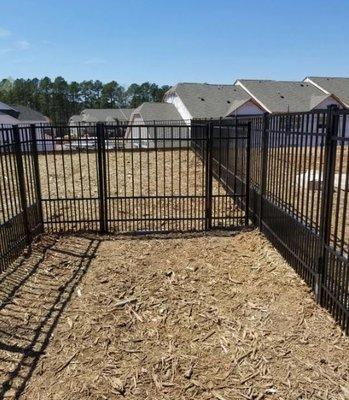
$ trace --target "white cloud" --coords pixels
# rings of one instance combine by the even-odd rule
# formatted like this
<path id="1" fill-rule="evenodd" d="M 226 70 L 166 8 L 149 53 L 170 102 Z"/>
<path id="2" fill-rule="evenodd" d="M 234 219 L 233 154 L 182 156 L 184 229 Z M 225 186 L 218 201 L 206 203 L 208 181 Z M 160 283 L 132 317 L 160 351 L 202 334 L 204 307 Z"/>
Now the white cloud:
<path id="1" fill-rule="evenodd" d="M 17 41 L 16 44 L 15 43 L 17 49 L 22 50 L 26 50 L 30 47 L 30 43 L 29 42 L 25 40 L 20 40 L 22 41 Z"/>
<path id="2" fill-rule="evenodd" d="M 95 65 L 106 64 L 107 62 L 106 60 L 101 58 L 95 57 L 90 59 L 89 59 L 84 62 L 85 65 Z"/>
<path id="3" fill-rule="evenodd" d="M 8 30 L 0 27 L 0 38 L 7 37 L 11 35 L 11 31 Z"/>

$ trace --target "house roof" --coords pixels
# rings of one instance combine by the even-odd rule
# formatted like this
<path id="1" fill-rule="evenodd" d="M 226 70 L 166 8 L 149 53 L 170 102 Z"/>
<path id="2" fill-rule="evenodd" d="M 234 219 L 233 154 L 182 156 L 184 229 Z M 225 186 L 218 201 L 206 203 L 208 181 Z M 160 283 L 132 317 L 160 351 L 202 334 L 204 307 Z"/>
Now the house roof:
<path id="1" fill-rule="evenodd" d="M 18 118 L 21 122 L 25 121 L 26 122 L 49 122 L 49 119 L 41 113 L 30 108 L 25 106 L 19 105 L 11 105 L 11 107 L 19 112 L 19 114 Z"/>
<path id="2" fill-rule="evenodd" d="M 84 109 L 81 113 L 84 122 L 113 122 L 117 120 L 124 121 L 128 121 L 134 109 Z"/>
<path id="3" fill-rule="evenodd" d="M 0 102 L 0 111 L 8 111 L 6 110 L 13 111 L 17 111 L 15 110 L 10 106 L 2 102 Z"/>
<path id="4" fill-rule="evenodd" d="M 84 122 L 83 121 L 83 116 L 81 115 L 72 115 L 74 116 L 70 117 L 69 122 L 74 123 Z"/>
<path id="5" fill-rule="evenodd" d="M 268 111 L 272 113 L 293 112 L 309 111 L 313 109 L 326 99 L 331 96 L 313 85 L 307 82 L 289 81 L 259 80 L 247 80 L 243 79 L 236 81 L 236 84 L 241 86 L 246 89 L 248 93 Z"/>
<path id="6" fill-rule="evenodd" d="M 2 102 L 0 102 L 0 112 L 3 112 L 1 113 L 6 114 L 16 119 L 17 118 L 18 118 L 19 113 L 20 112 L 11 106 Z"/>
<path id="7" fill-rule="evenodd" d="M 349 108 L 349 78 L 341 77 L 306 77 L 304 81 L 309 80 L 329 94 L 333 94 Z"/>
<path id="8" fill-rule="evenodd" d="M 145 122 L 160 121 L 176 121 L 183 120 L 177 109 L 173 104 L 165 103 L 158 103 L 146 102 L 133 111 L 133 116 L 139 114 Z"/>
<path id="9" fill-rule="evenodd" d="M 0 125 L 15 125 L 20 123 L 21 121 L 7 114 L 0 111 Z"/>
<path id="10" fill-rule="evenodd" d="M 226 116 L 230 109 L 233 113 L 232 105 L 250 100 L 251 96 L 239 86 L 231 85 L 206 84 L 196 83 L 178 83 L 167 92 L 165 96 L 172 93 L 175 93 L 179 96 L 193 118 L 217 118 Z"/>

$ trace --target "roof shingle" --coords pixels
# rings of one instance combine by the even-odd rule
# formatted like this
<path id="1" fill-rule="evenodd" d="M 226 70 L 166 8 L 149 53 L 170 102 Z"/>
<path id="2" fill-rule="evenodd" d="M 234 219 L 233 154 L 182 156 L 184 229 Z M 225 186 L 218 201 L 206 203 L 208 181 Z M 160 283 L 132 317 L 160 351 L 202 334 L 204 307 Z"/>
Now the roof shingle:
<path id="1" fill-rule="evenodd" d="M 43 114 L 28 107 L 20 105 L 11 105 L 11 107 L 19 112 L 19 116 L 17 118 L 22 122 L 49 122 L 49 119 L 43 115 Z"/>
<path id="2" fill-rule="evenodd" d="M 329 97 L 329 95 L 324 93 L 324 92 L 308 82 L 288 81 L 260 80 L 247 80 L 243 79 L 237 81 L 237 84 L 241 84 L 253 97 L 268 109 L 272 113 L 297 112 L 309 111 L 311 110 Z"/>
<path id="3" fill-rule="evenodd" d="M 115 122 L 116 120 L 123 121 L 128 121 L 134 109 L 84 109 L 81 113 L 84 122 L 91 122 L 89 123 L 98 122 Z"/>
<path id="4" fill-rule="evenodd" d="M 234 105 L 243 103 L 251 99 L 251 96 L 239 86 L 231 85 L 206 84 L 196 83 L 179 83 L 170 89 L 165 96 L 172 93 L 175 93 L 179 96 L 193 118 L 216 118 L 225 117 L 229 112 L 233 112 L 232 106 Z"/>
<path id="5" fill-rule="evenodd" d="M 147 122 L 160 121 L 181 121 L 183 120 L 177 109 L 173 104 L 165 103 L 156 103 L 146 102 L 136 109 L 134 111 L 133 115 L 138 114 L 142 117 L 143 121 Z"/>
<path id="6" fill-rule="evenodd" d="M 310 80 L 323 89 L 327 92 L 334 95 L 348 107 L 349 107 L 349 78 L 339 77 L 306 77 Z"/>

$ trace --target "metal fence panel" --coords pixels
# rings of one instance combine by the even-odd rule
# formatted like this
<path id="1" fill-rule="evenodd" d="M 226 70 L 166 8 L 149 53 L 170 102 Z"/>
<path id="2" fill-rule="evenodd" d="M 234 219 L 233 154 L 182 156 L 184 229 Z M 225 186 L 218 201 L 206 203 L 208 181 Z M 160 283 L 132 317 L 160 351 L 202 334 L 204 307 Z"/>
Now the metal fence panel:
<path id="1" fill-rule="evenodd" d="M 183 123 L 160 122 L 137 125 L 122 125 L 123 134 L 117 134 L 121 125 L 105 124 L 89 125 L 87 131 L 85 126 L 53 126 L 51 134 L 41 135 L 41 150 L 39 156 L 44 222 L 47 231 L 58 232 L 85 230 L 105 232 L 148 232 L 197 231 L 216 227 L 225 228 L 234 228 L 246 224 L 246 211 L 240 207 L 237 199 L 240 195 L 233 194 L 217 175 L 217 157 L 223 154 L 221 148 L 217 149 L 217 139 L 224 147 L 227 142 L 223 137 L 217 138 L 217 126 L 213 133 L 215 138 L 208 137 L 207 122 L 193 126 Z M 246 142 L 247 138 L 246 133 L 244 137 L 230 138 L 231 146 L 229 153 L 235 152 L 235 163 L 246 165 Z"/>
<path id="2" fill-rule="evenodd" d="M 349 181 L 348 174 L 349 110 L 329 109 L 305 113 L 293 113 L 278 115 L 239 118 L 240 122 L 250 120 L 252 125 L 251 166 L 251 210 L 255 221 L 259 221 L 261 229 L 315 292 L 319 302 L 328 309 L 345 330 L 349 333 L 349 274 L 348 251 L 349 234 L 348 227 L 348 195 Z"/>
<path id="3" fill-rule="evenodd" d="M 193 231 L 215 228 L 235 229 L 255 222 L 315 292 L 319 302 L 329 310 L 345 331 L 349 333 L 349 233 L 348 220 L 349 160 L 348 153 L 349 131 L 349 111 L 331 108 L 307 113 L 249 116 L 216 121 L 193 120 L 191 124 L 160 121 L 138 125 L 119 124 L 55 125 L 1 127 L 0 133 L 0 271 L 4 270 L 43 229 L 49 232 L 85 231 L 106 232 L 154 232 Z"/>
<path id="4" fill-rule="evenodd" d="M 40 194 L 40 190 L 37 172 L 38 171 L 35 132 L 30 126 L 17 126 L 13 127 L 4 127 L 0 128 L 0 240 L 0 272 L 6 269 L 9 264 L 18 257 L 26 246 L 30 245 L 31 241 L 34 236 L 43 230 L 42 220 Z"/>

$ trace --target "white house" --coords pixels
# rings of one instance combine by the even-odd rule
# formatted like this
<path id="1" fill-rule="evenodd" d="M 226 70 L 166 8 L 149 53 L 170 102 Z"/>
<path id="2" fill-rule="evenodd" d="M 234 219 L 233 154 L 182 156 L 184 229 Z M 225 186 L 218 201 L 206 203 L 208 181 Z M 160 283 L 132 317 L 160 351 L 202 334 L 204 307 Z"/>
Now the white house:
<path id="1" fill-rule="evenodd" d="M 339 77 L 306 77 L 303 81 L 313 85 L 319 89 L 326 94 L 335 96 L 344 104 L 346 108 L 349 108 L 349 78 Z"/>
<path id="2" fill-rule="evenodd" d="M 264 111 L 271 114 L 279 114 L 316 111 L 317 110 L 326 110 L 328 106 L 333 105 L 343 108 L 344 104 L 338 97 L 330 93 L 326 93 L 310 82 L 298 81 L 251 80 L 242 79 L 236 81 L 235 84 L 245 90 Z M 320 113 L 319 115 L 307 115 L 301 120 L 297 117 L 290 118 L 288 123 L 284 120 L 278 121 L 287 130 L 292 130 L 296 131 L 300 129 L 302 123 L 304 129 L 308 132 L 314 132 L 324 131 L 325 115 Z M 307 145 L 311 145 L 318 141 L 314 135 L 307 136 Z M 299 140 L 295 136 L 293 140 Z M 279 145 L 278 141 L 273 144 Z M 349 129 L 347 133 L 349 136 Z"/>
<path id="3" fill-rule="evenodd" d="M 122 108 L 118 109 L 84 109 L 81 113 L 82 121 L 80 122 L 93 123 L 102 122 L 106 123 L 125 122 L 129 120 L 134 109 L 126 108 Z"/>
<path id="4" fill-rule="evenodd" d="M 203 119 L 212 118 L 216 119 L 230 115 L 242 115 L 259 114 L 264 112 L 260 105 L 244 90 L 240 86 L 234 85 L 205 84 L 197 83 L 179 83 L 165 93 L 163 101 L 174 105 L 177 109 L 181 116 L 185 121 L 189 121 L 193 119 Z"/>
<path id="5" fill-rule="evenodd" d="M 240 79 L 235 82 L 235 85 L 240 87 L 265 111 L 271 114 L 294 112 L 307 112 L 319 109 L 326 109 L 328 105 L 333 104 L 343 108 L 341 101 L 331 94 L 325 93 L 315 86 L 308 82 L 288 81 L 262 80 L 252 80 Z"/>
<path id="6" fill-rule="evenodd" d="M 167 103 L 156 103 L 146 102 L 133 111 L 129 121 L 129 125 L 126 132 L 125 138 L 129 140 L 129 144 L 133 147 L 150 148 L 159 147 L 185 147 L 189 144 L 190 128 L 185 122 L 175 106 Z"/>
<path id="7" fill-rule="evenodd" d="M 31 139 L 29 127 L 28 126 L 32 124 L 36 125 L 36 134 L 38 151 L 51 151 L 54 146 L 54 132 L 51 130 L 48 131 L 47 126 L 49 119 L 42 114 L 25 106 L 17 105 L 7 105 L 0 102 L 0 127 L 6 128 L 0 131 L 0 146 L 8 145 L 13 143 L 13 133 L 11 129 L 5 129 L 8 128 L 12 128 L 13 125 L 18 125 L 20 128 L 20 139 L 22 143 L 22 148 L 25 152 L 30 150 L 30 145 L 29 143 Z M 3 147 L 2 151 L 7 151 L 11 148 Z"/>

